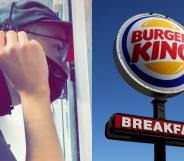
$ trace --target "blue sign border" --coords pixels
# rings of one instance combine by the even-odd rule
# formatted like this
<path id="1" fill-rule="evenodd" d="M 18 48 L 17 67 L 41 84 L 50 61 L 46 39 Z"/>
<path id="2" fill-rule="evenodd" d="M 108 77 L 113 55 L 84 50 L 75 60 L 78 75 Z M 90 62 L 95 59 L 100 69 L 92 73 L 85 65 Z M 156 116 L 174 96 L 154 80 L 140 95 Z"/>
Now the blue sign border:
<path id="1" fill-rule="evenodd" d="M 126 45 L 128 34 L 133 25 L 140 20 L 151 17 L 157 17 L 155 16 L 146 16 L 148 17 L 143 17 L 136 20 L 129 24 L 129 25 L 124 32 L 123 36 L 122 37 L 122 49 L 124 56 L 125 59 L 127 63 L 131 69 L 134 73 L 136 75 L 143 80 L 149 84 L 154 85 L 159 87 L 170 88 L 179 86 L 184 84 L 184 75 L 183 75 L 178 78 L 171 80 L 161 80 L 150 76 L 145 73 L 138 68 L 137 67 L 135 64 L 131 64 L 130 61 L 130 57 L 128 53 L 127 45 Z"/>

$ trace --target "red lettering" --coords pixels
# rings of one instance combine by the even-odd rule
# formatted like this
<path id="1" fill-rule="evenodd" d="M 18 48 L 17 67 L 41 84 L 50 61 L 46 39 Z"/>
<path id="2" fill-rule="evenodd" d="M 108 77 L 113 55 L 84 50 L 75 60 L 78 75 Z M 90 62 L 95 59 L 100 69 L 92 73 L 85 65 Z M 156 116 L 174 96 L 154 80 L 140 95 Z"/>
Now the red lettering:
<path id="1" fill-rule="evenodd" d="M 155 29 L 154 39 L 157 40 L 158 39 L 162 39 L 163 41 L 164 37 L 163 34 L 163 30 L 159 29 Z"/>
<path id="2" fill-rule="evenodd" d="M 184 43 L 184 34 L 182 34 L 181 37 L 182 41 L 181 39 L 182 43 Z"/>
<path id="3" fill-rule="evenodd" d="M 174 33 L 175 37 L 175 41 L 181 42 L 181 34 L 177 32 Z"/>
<path id="4" fill-rule="evenodd" d="M 174 32 L 170 30 L 165 30 L 165 31 L 161 29 L 144 29 L 143 31 L 139 30 L 135 31 L 132 32 L 132 38 L 131 43 L 135 43 L 140 41 L 143 40 L 149 41 L 153 39 L 156 40 L 163 40 L 165 39 L 173 41 L 182 42 L 184 43 L 184 34 L 182 34 L 178 32 Z"/>
<path id="5" fill-rule="evenodd" d="M 154 29 L 144 29 L 143 31 L 139 30 L 135 31 L 132 32 L 132 38 L 131 42 L 137 44 L 134 44 L 132 55 L 131 63 L 136 63 L 138 62 L 140 58 L 145 61 L 154 60 L 163 60 L 167 58 L 169 58 L 173 60 L 176 60 L 177 56 L 184 61 L 184 35 L 179 32 L 175 32 L 170 30 Z M 143 44 L 143 42 L 139 43 L 136 43 L 141 41 L 144 40 L 145 40 Z M 182 42 L 183 44 L 180 44 L 180 45 L 176 42 Z M 159 40 L 163 40 L 162 41 L 158 41 Z M 158 40 L 157 41 L 153 41 L 156 40 Z M 150 52 L 150 53 L 148 52 L 149 50 Z"/>
<path id="6" fill-rule="evenodd" d="M 135 44 L 134 47 L 132 57 L 131 63 L 135 63 L 138 62 L 139 58 L 140 57 L 141 57 L 146 61 L 150 60 L 150 56 L 149 55 L 147 52 L 147 50 L 151 47 L 152 43 L 150 42 L 145 43 L 141 48 L 141 43 Z"/>
<path id="7" fill-rule="evenodd" d="M 178 54 L 180 58 L 184 61 L 184 53 L 183 52 L 184 48 L 184 44 L 180 44 L 178 47 Z"/>
<path id="8" fill-rule="evenodd" d="M 153 44 L 153 48 L 152 53 L 151 60 L 155 60 L 158 59 L 159 54 L 160 42 L 161 41 L 155 41 Z"/>
<path id="9" fill-rule="evenodd" d="M 165 38 L 169 40 L 174 40 L 174 38 L 173 31 L 168 30 L 167 29 L 164 33 Z"/>
<path id="10" fill-rule="evenodd" d="M 166 54 L 169 53 L 170 57 L 175 60 L 177 55 L 176 56 L 177 52 L 177 43 L 175 42 L 172 43 L 172 47 L 169 47 L 171 46 L 167 43 L 169 42 L 163 41 L 162 43 L 161 52 L 160 59 L 165 59 L 166 58 Z"/>
<path id="11" fill-rule="evenodd" d="M 133 31 L 132 35 L 132 39 L 131 43 L 133 43 L 138 42 L 142 40 L 142 31 L 138 30 L 139 31 Z"/>
<path id="12" fill-rule="evenodd" d="M 149 41 L 147 40 L 152 40 L 153 38 L 153 29 L 149 29 L 151 30 L 143 30 L 143 39 Z"/>

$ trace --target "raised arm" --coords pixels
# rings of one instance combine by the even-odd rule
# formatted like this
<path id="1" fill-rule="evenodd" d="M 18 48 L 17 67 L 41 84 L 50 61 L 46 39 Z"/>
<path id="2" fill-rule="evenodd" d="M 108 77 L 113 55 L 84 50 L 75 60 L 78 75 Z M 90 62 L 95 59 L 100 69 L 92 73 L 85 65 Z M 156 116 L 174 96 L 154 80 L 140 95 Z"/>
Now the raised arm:
<path id="1" fill-rule="evenodd" d="M 25 125 L 26 139 L 26 146 L 27 150 L 26 157 L 26 161 L 64 161 L 63 157 L 59 143 L 54 124 L 53 123 L 50 105 L 50 92 L 48 82 L 48 68 L 45 54 L 41 46 L 37 41 L 33 40 L 29 40 L 25 32 L 21 32 L 17 33 L 13 31 L 9 31 L 6 33 L 0 30 L 0 67 L 11 81 L 13 85 L 20 97 L 23 108 L 23 112 Z"/>

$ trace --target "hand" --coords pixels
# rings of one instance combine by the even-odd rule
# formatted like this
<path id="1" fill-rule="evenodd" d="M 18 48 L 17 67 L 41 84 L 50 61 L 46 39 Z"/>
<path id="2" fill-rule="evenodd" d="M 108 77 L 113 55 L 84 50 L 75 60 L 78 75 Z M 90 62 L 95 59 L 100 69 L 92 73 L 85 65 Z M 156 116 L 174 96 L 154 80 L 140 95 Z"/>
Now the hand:
<path id="1" fill-rule="evenodd" d="M 44 51 L 41 46 L 37 41 L 33 40 L 29 40 L 27 35 L 26 33 L 22 31 L 17 33 L 14 31 L 10 31 L 6 32 L 0 31 L 0 67 L 10 80 L 19 95 L 24 94 L 29 94 L 42 91 L 49 91 L 48 78 L 48 68 Z"/>
<path id="2" fill-rule="evenodd" d="M 48 68 L 45 54 L 41 46 L 37 41 L 33 40 L 29 41 L 27 34 L 24 32 L 19 32 L 9 31 L 6 33 L 0 30 L 0 67 L 7 76 L 12 83 L 17 92 L 20 96 L 23 109 L 23 113 L 25 126 L 26 144 L 27 149 L 26 154 L 26 161 L 38 161 L 42 160 L 47 161 L 64 161 L 59 142 L 54 124 L 53 123 L 51 110 L 50 106 L 50 102 L 48 76 Z"/>

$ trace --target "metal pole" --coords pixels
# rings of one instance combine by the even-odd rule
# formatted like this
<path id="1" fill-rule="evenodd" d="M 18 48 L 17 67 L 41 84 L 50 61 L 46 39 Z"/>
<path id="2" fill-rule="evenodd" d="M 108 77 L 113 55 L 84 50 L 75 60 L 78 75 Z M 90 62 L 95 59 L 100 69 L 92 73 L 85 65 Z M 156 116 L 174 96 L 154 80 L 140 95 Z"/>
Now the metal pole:
<path id="1" fill-rule="evenodd" d="M 165 105 L 166 99 L 159 98 L 155 98 L 152 102 L 154 110 L 153 113 L 154 111 L 154 118 L 157 119 L 165 119 Z M 166 161 L 166 148 L 165 141 L 164 143 L 161 139 L 160 141 L 154 144 L 154 159 L 155 157 L 154 161 Z"/>

